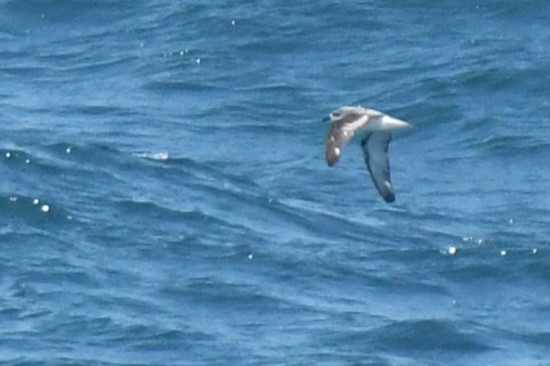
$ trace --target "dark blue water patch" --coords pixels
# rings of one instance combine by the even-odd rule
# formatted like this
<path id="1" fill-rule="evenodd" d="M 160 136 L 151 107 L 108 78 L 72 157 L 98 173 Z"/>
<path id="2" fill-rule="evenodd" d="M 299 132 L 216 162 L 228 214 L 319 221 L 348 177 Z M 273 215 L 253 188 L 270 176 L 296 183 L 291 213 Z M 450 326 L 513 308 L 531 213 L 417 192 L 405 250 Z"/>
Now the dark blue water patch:
<path id="1" fill-rule="evenodd" d="M 124 165 L 131 157 L 123 153 L 116 147 L 112 145 L 99 143 L 80 143 L 58 142 L 43 146 L 44 151 L 52 158 L 59 159 L 56 161 L 65 161 L 72 165 L 80 165 L 84 171 L 94 167 L 101 167 L 116 166 L 117 164 Z"/>
<path id="2" fill-rule="evenodd" d="M 208 343 L 215 340 L 210 336 L 197 332 L 185 332 L 178 330 L 169 330 L 156 333 L 152 333 L 149 327 L 144 327 L 143 331 L 146 332 L 142 337 L 143 339 L 139 340 L 139 336 L 140 332 L 129 328 L 129 333 L 135 339 L 131 348 L 139 352 L 148 351 L 163 353 L 168 352 L 173 352 L 173 350 L 185 348 L 187 349 L 192 348 L 197 344 L 201 344 Z M 126 336 L 124 342 L 128 341 Z"/>
<path id="3" fill-rule="evenodd" d="M 79 116 L 83 115 L 90 116 L 108 116 L 112 118 L 123 117 L 130 119 L 137 119 L 141 116 L 139 112 L 134 110 L 131 110 L 110 104 L 96 103 L 98 104 L 88 103 L 89 104 L 63 105 L 59 106 L 58 112 L 60 115 L 71 116 Z M 52 147 L 56 147 L 64 143 L 57 143 Z"/>
<path id="4" fill-rule="evenodd" d="M 161 93 L 177 92 L 178 93 L 188 92 L 199 93 L 217 93 L 221 94 L 228 93 L 229 89 L 221 88 L 215 84 L 205 85 L 204 82 L 199 83 L 195 83 L 191 81 L 183 80 L 174 80 L 174 76 L 166 76 L 170 79 L 168 80 L 153 81 L 147 84 L 145 88 Z"/>
<path id="5" fill-rule="evenodd" d="M 15 78 L 20 77 L 23 75 L 28 76 L 33 75 L 37 79 L 42 77 L 46 74 L 51 74 L 50 70 L 43 66 L 34 62 L 29 63 L 19 63 L 13 66 L 5 66 L 1 68 L 2 73 L 7 76 L 11 76 Z M 17 54 L 5 54 L 2 56 L 9 58 L 11 57 L 18 58 L 22 56 L 25 57 L 25 55 Z"/>
<path id="6" fill-rule="evenodd" d="M 130 175 L 138 181 L 142 181 L 147 182 L 147 172 L 160 182 L 163 182 L 176 193 L 183 195 L 184 202 L 189 201 L 189 196 L 200 196 L 209 192 L 215 193 L 219 193 L 220 197 L 232 197 L 249 196 L 254 197 L 266 195 L 266 191 L 247 176 L 235 174 L 230 167 L 215 164 L 208 162 L 201 162 L 186 158 L 170 158 L 165 161 L 138 161 L 139 165 Z M 231 203 L 226 199 L 218 199 L 219 205 L 226 205 Z M 227 172 L 220 169 L 224 168 Z"/>
<path id="7" fill-rule="evenodd" d="M 430 320 L 419 320 L 417 321 L 410 321 L 396 322 L 370 331 L 365 336 L 373 340 L 374 346 L 389 350 L 397 348 L 404 351 L 421 352 L 439 352 L 444 351 L 452 353 L 457 352 L 461 353 L 485 351 L 493 348 L 486 345 L 474 334 L 470 332 L 457 329 L 453 324 L 446 321 Z"/>
<path id="8" fill-rule="evenodd" d="M 52 258 L 35 266 L 35 270 L 25 273 L 21 280 L 29 284 L 45 290 L 51 285 L 56 290 L 60 284 L 63 286 L 63 292 L 71 292 L 83 285 L 88 288 L 97 288 L 99 285 L 91 275 L 81 268 L 80 263 L 71 264 L 66 262 L 74 261 L 67 257 L 63 258 Z M 71 249 L 70 246 L 65 246 L 66 250 Z M 55 290 L 49 294 L 55 296 Z"/>
<path id="9" fill-rule="evenodd" d="M 513 270 L 499 264 L 506 258 L 499 258 L 500 256 L 498 252 L 493 252 L 487 253 L 482 257 L 478 251 L 475 252 L 466 250 L 465 253 L 461 253 L 459 258 L 455 259 L 453 266 L 443 270 L 445 275 L 450 279 L 456 282 L 471 281 L 497 281 L 504 278 L 510 280 L 514 278 Z M 482 258 L 486 260 L 483 262 L 478 262 Z"/>
<path id="10" fill-rule="evenodd" d="M 324 345 L 332 344 L 339 348 L 351 350 L 366 349 L 372 350 L 376 349 L 393 354 L 407 355 L 409 357 L 416 355 L 439 353 L 451 354 L 456 353 L 474 353 L 491 350 L 493 347 L 486 345 L 475 335 L 470 332 L 462 331 L 454 325 L 446 321 L 428 319 L 424 320 L 397 321 L 383 326 L 363 331 L 357 331 L 347 332 L 343 335 L 333 332 L 331 336 L 327 335 L 321 338 Z"/>
<path id="11" fill-rule="evenodd" d="M 522 267 L 521 271 L 533 278 L 533 280 L 541 281 L 545 285 L 550 277 L 550 270 L 546 264 L 548 260 L 549 256 L 548 249 L 550 248 L 547 241 L 545 246 L 540 249 L 532 249 L 531 252 L 532 255 L 528 258 L 524 258 L 520 263 Z"/>
<path id="12" fill-rule="evenodd" d="M 50 2 L 35 1 L 31 0 L 24 7 L 16 1 L 7 1 L 2 4 L 3 12 L 14 18 L 28 21 L 30 24 L 42 22 L 51 22 L 55 23 L 59 22 L 84 21 L 89 20 L 92 24 L 96 21 L 113 21 L 120 18 L 122 12 L 135 8 L 136 3 L 127 1 L 121 2 L 103 1 L 95 3 L 91 3 L 84 1 L 72 1 Z M 82 16 L 84 10 L 86 17 Z"/>
<path id="13" fill-rule="evenodd" d="M 527 158 L 532 159 L 533 155 L 547 155 L 550 150 L 550 142 L 535 137 L 527 136 L 490 136 L 480 141 L 476 141 L 472 144 L 471 148 L 476 150 L 485 156 L 499 156 L 508 157 L 516 159 L 520 159 Z"/>
<path id="14" fill-rule="evenodd" d="M 136 56 L 132 55 L 126 55 L 99 60 L 95 55 L 88 55 L 88 52 L 84 52 L 68 62 L 67 64 L 61 63 L 57 60 L 52 60 L 57 66 L 52 74 L 57 78 L 73 79 L 75 73 L 81 73 L 86 75 L 86 79 L 93 81 L 95 75 L 101 74 L 104 79 L 115 76 L 122 69 L 127 68 L 129 64 L 136 60 Z M 50 61 L 49 58 L 43 61 Z"/>
<path id="15" fill-rule="evenodd" d="M 61 341 L 63 340 L 63 336 L 66 332 L 75 333 L 81 332 L 86 333 L 89 337 L 89 345 L 97 343 L 97 339 L 108 337 L 115 331 L 116 327 L 110 319 L 105 317 L 99 318 L 90 318 L 86 316 L 76 316 L 68 314 L 64 317 L 59 314 L 44 322 L 43 327 L 43 331 L 48 334 L 47 341 L 52 343 Z M 66 346 L 73 346 L 77 345 L 82 341 L 76 338 L 66 342 Z"/>
<path id="16" fill-rule="evenodd" d="M 127 325 L 118 320 L 106 317 L 102 318 L 92 319 L 86 316 L 70 316 L 63 319 L 56 319 L 44 327 L 44 331 L 48 334 L 47 342 L 53 344 L 63 340 L 63 334 L 68 332 L 73 333 L 83 332 L 88 335 L 89 339 L 85 346 L 101 346 L 104 339 L 108 339 L 111 344 L 122 350 L 134 351 L 169 352 L 183 348 L 190 349 L 195 344 L 211 340 L 210 336 L 191 330 L 166 329 L 162 326 L 153 327 L 145 321 L 127 321 Z M 83 342 L 77 338 L 68 344 L 76 348 Z"/>
<path id="17" fill-rule="evenodd" d="M 526 343 L 531 344 L 538 344 L 543 347 L 545 347 L 549 344 L 550 340 L 550 332 L 544 331 L 540 331 L 542 332 L 536 332 L 524 334 L 520 336 Z"/>
<path id="18" fill-rule="evenodd" d="M 492 6 L 483 6 L 484 9 L 489 10 L 495 15 L 502 19 L 509 21 L 511 23 L 518 23 L 518 19 L 531 19 L 532 22 L 541 21 L 547 13 L 544 7 L 541 5 L 545 4 L 539 0 L 532 0 L 520 5 L 521 4 L 508 3 L 504 1 L 497 2 Z"/>
<path id="19" fill-rule="evenodd" d="M 98 361 L 91 357 L 89 358 L 79 356 L 79 357 L 74 356 L 60 357 L 53 357 L 45 361 L 42 358 L 36 357 L 15 356 L 4 363 L 10 366 L 28 366 L 35 365 L 39 362 L 46 366 L 70 366 L 93 365 Z M 142 363 L 130 361 L 128 362 L 117 361 L 113 362 L 102 361 L 102 364 L 108 366 L 144 366 L 149 365 L 146 363 Z"/>
<path id="20" fill-rule="evenodd" d="M 204 213 L 199 210 L 185 211 L 178 211 L 168 208 L 162 206 L 153 202 L 139 201 L 119 201 L 114 203 L 121 216 L 135 215 L 137 217 L 145 216 L 145 220 L 153 220 L 161 218 L 173 221 L 183 222 L 193 226 L 206 224 L 216 226 L 226 224 L 226 222 L 220 219 Z"/>
<path id="21" fill-rule="evenodd" d="M 280 313 L 292 313 L 295 309 L 296 305 L 263 293 L 262 289 L 255 286 L 226 283 L 221 280 L 206 278 L 193 278 L 188 280 L 183 289 L 175 293 L 176 288 L 166 289 L 172 296 L 176 295 L 183 300 L 192 302 L 197 306 L 208 307 L 214 304 L 219 305 L 227 309 L 226 316 L 230 317 L 234 316 L 239 317 L 245 314 L 251 319 L 267 316 L 274 311 Z"/>
<path id="22" fill-rule="evenodd" d="M 432 299 L 434 303 L 441 304 L 451 297 L 451 293 L 446 288 L 446 284 L 430 273 L 435 268 L 430 268 L 426 265 L 420 269 L 407 267 L 406 261 L 392 259 L 387 268 L 377 268 L 383 261 L 380 253 L 367 254 L 368 259 L 358 260 L 350 265 L 338 264 L 342 261 L 341 257 L 336 256 L 332 262 L 327 259 L 317 262 L 319 266 L 317 276 L 324 278 L 325 283 L 322 287 L 329 288 L 333 286 L 342 290 L 334 293 L 335 297 L 346 297 L 347 292 L 351 298 L 351 304 L 355 304 L 354 308 L 361 314 L 366 302 L 370 301 L 370 296 L 374 296 L 380 299 L 386 299 L 390 303 L 396 292 L 409 295 L 412 300 L 419 296 Z M 433 265 L 430 261 L 425 261 L 433 267 L 441 267 L 443 263 L 438 266 Z M 361 296 L 368 296 L 362 300 Z M 353 291 L 359 291 L 360 295 Z M 325 295 L 330 299 L 330 295 Z"/>
<path id="23" fill-rule="evenodd" d="M 114 73 L 113 68 L 125 66 L 135 58 L 132 56 L 125 56 L 107 59 L 108 60 L 99 60 L 93 55 L 88 54 L 88 50 L 82 49 L 78 49 L 69 54 L 67 53 L 60 55 L 53 55 L 49 54 L 42 57 L 37 57 L 32 61 L 26 64 L 22 63 L 15 65 L 2 67 L 1 71 L 10 76 L 15 77 L 34 75 L 33 83 L 37 85 L 43 85 L 50 82 L 54 79 L 58 82 L 68 81 L 68 87 L 74 83 L 74 73 L 79 72 L 83 73 L 81 81 L 87 80 L 91 82 L 94 81 L 94 75 L 97 75 L 107 70 Z"/>

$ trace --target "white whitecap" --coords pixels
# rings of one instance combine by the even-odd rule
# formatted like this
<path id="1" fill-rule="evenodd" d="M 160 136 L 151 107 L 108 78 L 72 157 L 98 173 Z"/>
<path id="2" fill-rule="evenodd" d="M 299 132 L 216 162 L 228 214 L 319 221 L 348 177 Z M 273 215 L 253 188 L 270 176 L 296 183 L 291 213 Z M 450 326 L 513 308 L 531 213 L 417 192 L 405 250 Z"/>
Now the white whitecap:
<path id="1" fill-rule="evenodd" d="M 169 159 L 169 153 L 165 151 L 161 152 L 147 153 L 139 153 L 135 155 L 138 157 L 143 158 L 151 160 L 161 161 L 165 161 Z"/>

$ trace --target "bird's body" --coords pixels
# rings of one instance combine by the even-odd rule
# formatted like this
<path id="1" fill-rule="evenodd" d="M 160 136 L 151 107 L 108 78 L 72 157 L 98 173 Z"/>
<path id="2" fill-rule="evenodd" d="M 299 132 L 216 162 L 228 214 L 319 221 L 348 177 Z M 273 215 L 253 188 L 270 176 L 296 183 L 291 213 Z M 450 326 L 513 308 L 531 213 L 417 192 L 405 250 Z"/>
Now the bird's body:
<path id="1" fill-rule="evenodd" d="M 407 122 L 402 121 L 375 110 L 359 107 L 344 106 L 330 113 L 329 117 L 332 124 L 326 142 L 325 156 L 328 167 L 336 164 L 340 157 L 344 148 L 354 135 L 363 132 L 364 136 L 361 142 L 366 164 L 374 184 L 379 192 L 386 202 L 393 202 L 396 198 L 391 184 L 388 151 L 388 147 L 391 140 L 391 131 L 409 126 Z"/>

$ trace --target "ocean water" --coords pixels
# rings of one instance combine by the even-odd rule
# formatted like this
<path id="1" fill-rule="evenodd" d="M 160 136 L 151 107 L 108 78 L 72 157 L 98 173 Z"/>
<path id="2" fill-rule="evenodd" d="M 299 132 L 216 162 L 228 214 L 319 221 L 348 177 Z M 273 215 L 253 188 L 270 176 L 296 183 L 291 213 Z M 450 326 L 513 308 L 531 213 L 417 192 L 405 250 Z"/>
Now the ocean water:
<path id="1" fill-rule="evenodd" d="M 11 365 L 550 365 L 550 26 L 550 9 L 546 1 L 335 1 L 19 0 L 0 0 L 0 364 Z M 324 161 L 324 142 L 329 126 L 321 119 L 337 106 L 359 104 L 384 111 L 415 126 L 394 136 L 389 152 L 397 201 L 387 205 L 372 186 L 357 140 L 349 144 L 337 166 L 328 169 Z"/>

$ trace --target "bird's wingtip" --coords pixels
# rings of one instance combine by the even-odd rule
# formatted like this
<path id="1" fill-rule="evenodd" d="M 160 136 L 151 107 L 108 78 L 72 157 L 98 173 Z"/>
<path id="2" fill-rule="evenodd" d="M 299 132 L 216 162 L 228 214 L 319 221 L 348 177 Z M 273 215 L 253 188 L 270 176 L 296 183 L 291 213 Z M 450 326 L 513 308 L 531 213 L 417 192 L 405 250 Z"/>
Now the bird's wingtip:
<path id="1" fill-rule="evenodd" d="M 395 201 L 395 195 L 393 194 L 389 194 L 385 196 L 382 197 L 384 198 L 385 202 L 390 203 L 396 202 Z"/>
<path id="2" fill-rule="evenodd" d="M 328 167 L 332 167 L 333 166 L 337 163 L 338 160 L 339 159 L 331 156 L 327 156 L 325 160 Z"/>

